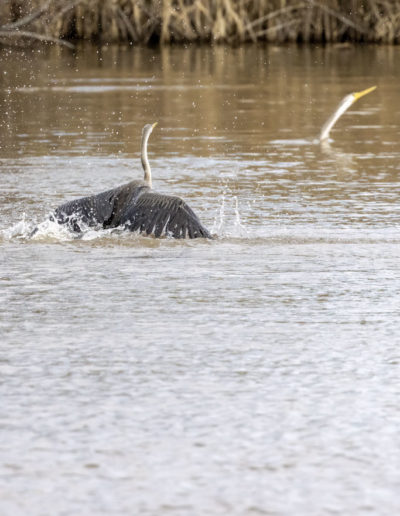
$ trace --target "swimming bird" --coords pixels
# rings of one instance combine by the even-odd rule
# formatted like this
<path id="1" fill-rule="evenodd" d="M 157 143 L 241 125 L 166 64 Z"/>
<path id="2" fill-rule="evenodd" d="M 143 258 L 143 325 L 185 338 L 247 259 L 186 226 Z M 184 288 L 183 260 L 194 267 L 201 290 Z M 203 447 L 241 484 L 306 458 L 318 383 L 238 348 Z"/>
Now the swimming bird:
<path id="1" fill-rule="evenodd" d="M 327 139 L 332 128 L 337 121 L 345 112 L 352 104 L 365 95 L 375 90 L 377 86 L 374 86 L 358 92 L 354 92 L 347 95 L 342 99 L 334 113 L 331 116 L 326 122 L 322 128 L 320 133 L 319 140 L 321 142 Z"/>
<path id="2" fill-rule="evenodd" d="M 157 123 L 151 124 L 146 124 L 142 130 L 141 151 L 141 161 L 144 173 L 144 180 L 136 180 L 99 194 L 70 201 L 56 208 L 50 218 L 61 224 L 66 224 L 72 231 L 81 232 L 84 226 L 108 228 L 120 227 L 132 231 L 136 231 L 148 235 L 153 235 L 158 238 L 164 235 L 176 238 L 212 238 L 211 234 L 201 223 L 197 216 L 184 200 L 179 197 L 156 193 L 152 189 L 152 179 L 150 166 L 147 153 L 147 146 L 149 137 Z"/>

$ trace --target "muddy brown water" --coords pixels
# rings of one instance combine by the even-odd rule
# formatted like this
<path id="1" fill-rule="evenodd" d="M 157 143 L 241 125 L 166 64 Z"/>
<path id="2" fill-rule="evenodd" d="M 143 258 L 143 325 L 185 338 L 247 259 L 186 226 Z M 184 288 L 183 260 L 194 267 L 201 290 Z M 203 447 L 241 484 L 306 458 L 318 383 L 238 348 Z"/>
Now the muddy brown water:
<path id="1" fill-rule="evenodd" d="M 0 445 L 0 507 L 2 515 L 85 514 L 215 514 L 246 515 L 397 514 L 400 510 L 399 448 L 400 236 L 399 179 L 400 49 L 391 47 L 311 48 L 247 46 L 237 49 L 195 47 L 156 49 L 80 48 L 76 54 L 55 48 L 32 52 L 3 49 L 0 54 L 0 337 L 1 440 Z M 119 232 L 89 230 L 79 239 L 43 221 L 51 209 L 67 200 L 107 189 L 141 176 L 139 149 L 141 126 L 159 121 L 150 139 L 149 154 L 156 190 L 184 197 L 216 237 L 213 241 L 158 240 Z M 322 125 L 343 95 L 377 84 L 377 90 L 359 101 L 336 125 L 326 145 L 314 142 Z M 42 231 L 29 239 L 30 229 L 39 222 Z"/>

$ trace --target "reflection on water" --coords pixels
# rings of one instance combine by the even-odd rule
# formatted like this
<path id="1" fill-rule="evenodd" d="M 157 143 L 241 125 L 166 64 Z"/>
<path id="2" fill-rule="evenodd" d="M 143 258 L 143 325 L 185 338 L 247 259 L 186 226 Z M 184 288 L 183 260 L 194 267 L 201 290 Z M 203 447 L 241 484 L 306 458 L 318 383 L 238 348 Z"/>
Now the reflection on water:
<path id="1" fill-rule="evenodd" d="M 247 46 L 242 48 L 82 49 L 75 55 L 61 48 L 20 53 L 1 51 L 0 98 L 1 257 L 0 292 L 2 439 L 0 446 L 1 514 L 43 514 L 43 500 L 53 514 L 160 514 L 396 514 L 398 510 L 398 354 L 399 256 L 399 150 L 398 49 L 365 47 L 344 52 L 327 47 L 306 49 Z M 159 121 L 150 139 L 149 152 L 156 190 L 184 197 L 217 237 L 214 241 L 157 240 L 114 230 L 85 232 L 80 239 L 45 220 L 49 211 L 64 201 L 111 188 L 142 175 L 138 148 L 143 124 Z M 324 146 L 314 142 L 322 125 L 344 94 L 374 84 L 379 87 L 339 121 Z M 35 224 L 41 225 L 37 236 L 28 238 Z"/>

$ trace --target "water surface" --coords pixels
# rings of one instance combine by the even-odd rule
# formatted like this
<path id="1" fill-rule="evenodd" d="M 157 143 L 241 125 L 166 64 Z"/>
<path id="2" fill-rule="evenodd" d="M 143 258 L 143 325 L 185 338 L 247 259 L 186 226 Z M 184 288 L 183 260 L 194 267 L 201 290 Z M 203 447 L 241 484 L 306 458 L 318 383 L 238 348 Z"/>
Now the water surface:
<path id="1" fill-rule="evenodd" d="M 0 508 L 4 515 L 80 514 L 214 514 L 247 515 L 395 514 L 400 510 L 398 461 L 400 245 L 399 170 L 399 49 L 366 47 L 350 49 L 246 46 L 242 48 L 80 49 L 75 55 L 63 49 L 18 52 L 5 49 L 0 53 L 0 247 L 1 259 L 0 282 L 1 385 Z M 51 209 L 67 200 L 111 188 L 141 175 L 139 152 L 141 126 L 158 121 L 148 146 L 156 190 L 184 197 L 216 237 L 213 241 L 174 241 L 109 231 L 88 231 L 80 239 L 43 221 Z M 361 100 L 337 123 L 326 146 L 314 143 L 321 126 L 344 94 L 376 84 L 379 89 Z M 42 222 L 40 233 L 29 239 L 30 229 Z"/>

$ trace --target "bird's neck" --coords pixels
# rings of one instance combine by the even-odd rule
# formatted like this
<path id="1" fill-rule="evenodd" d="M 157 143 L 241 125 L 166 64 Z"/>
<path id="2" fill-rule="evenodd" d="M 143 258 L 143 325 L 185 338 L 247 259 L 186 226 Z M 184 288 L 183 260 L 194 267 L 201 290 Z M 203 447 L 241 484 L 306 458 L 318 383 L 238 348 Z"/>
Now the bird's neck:
<path id="1" fill-rule="evenodd" d="M 141 159 L 142 165 L 144 172 L 144 180 L 145 180 L 151 189 L 152 186 L 151 170 L 150 165 L 148 160 L 147 151 L 147 145 L 149 134 L 143 136 L 142 143 Z"/>
<path id="2" fill-rule="evenodd" d="M 326 122 L 322 128 L 320 134 L 320 138 L 319 136 L 320 141 L 327 139 L 332 128 L 337 121 L 354 101 L 354 97 L 351 93 L 350 95 L 346 96 L 339 105 L 337 109 L 333 114 Z"/>

